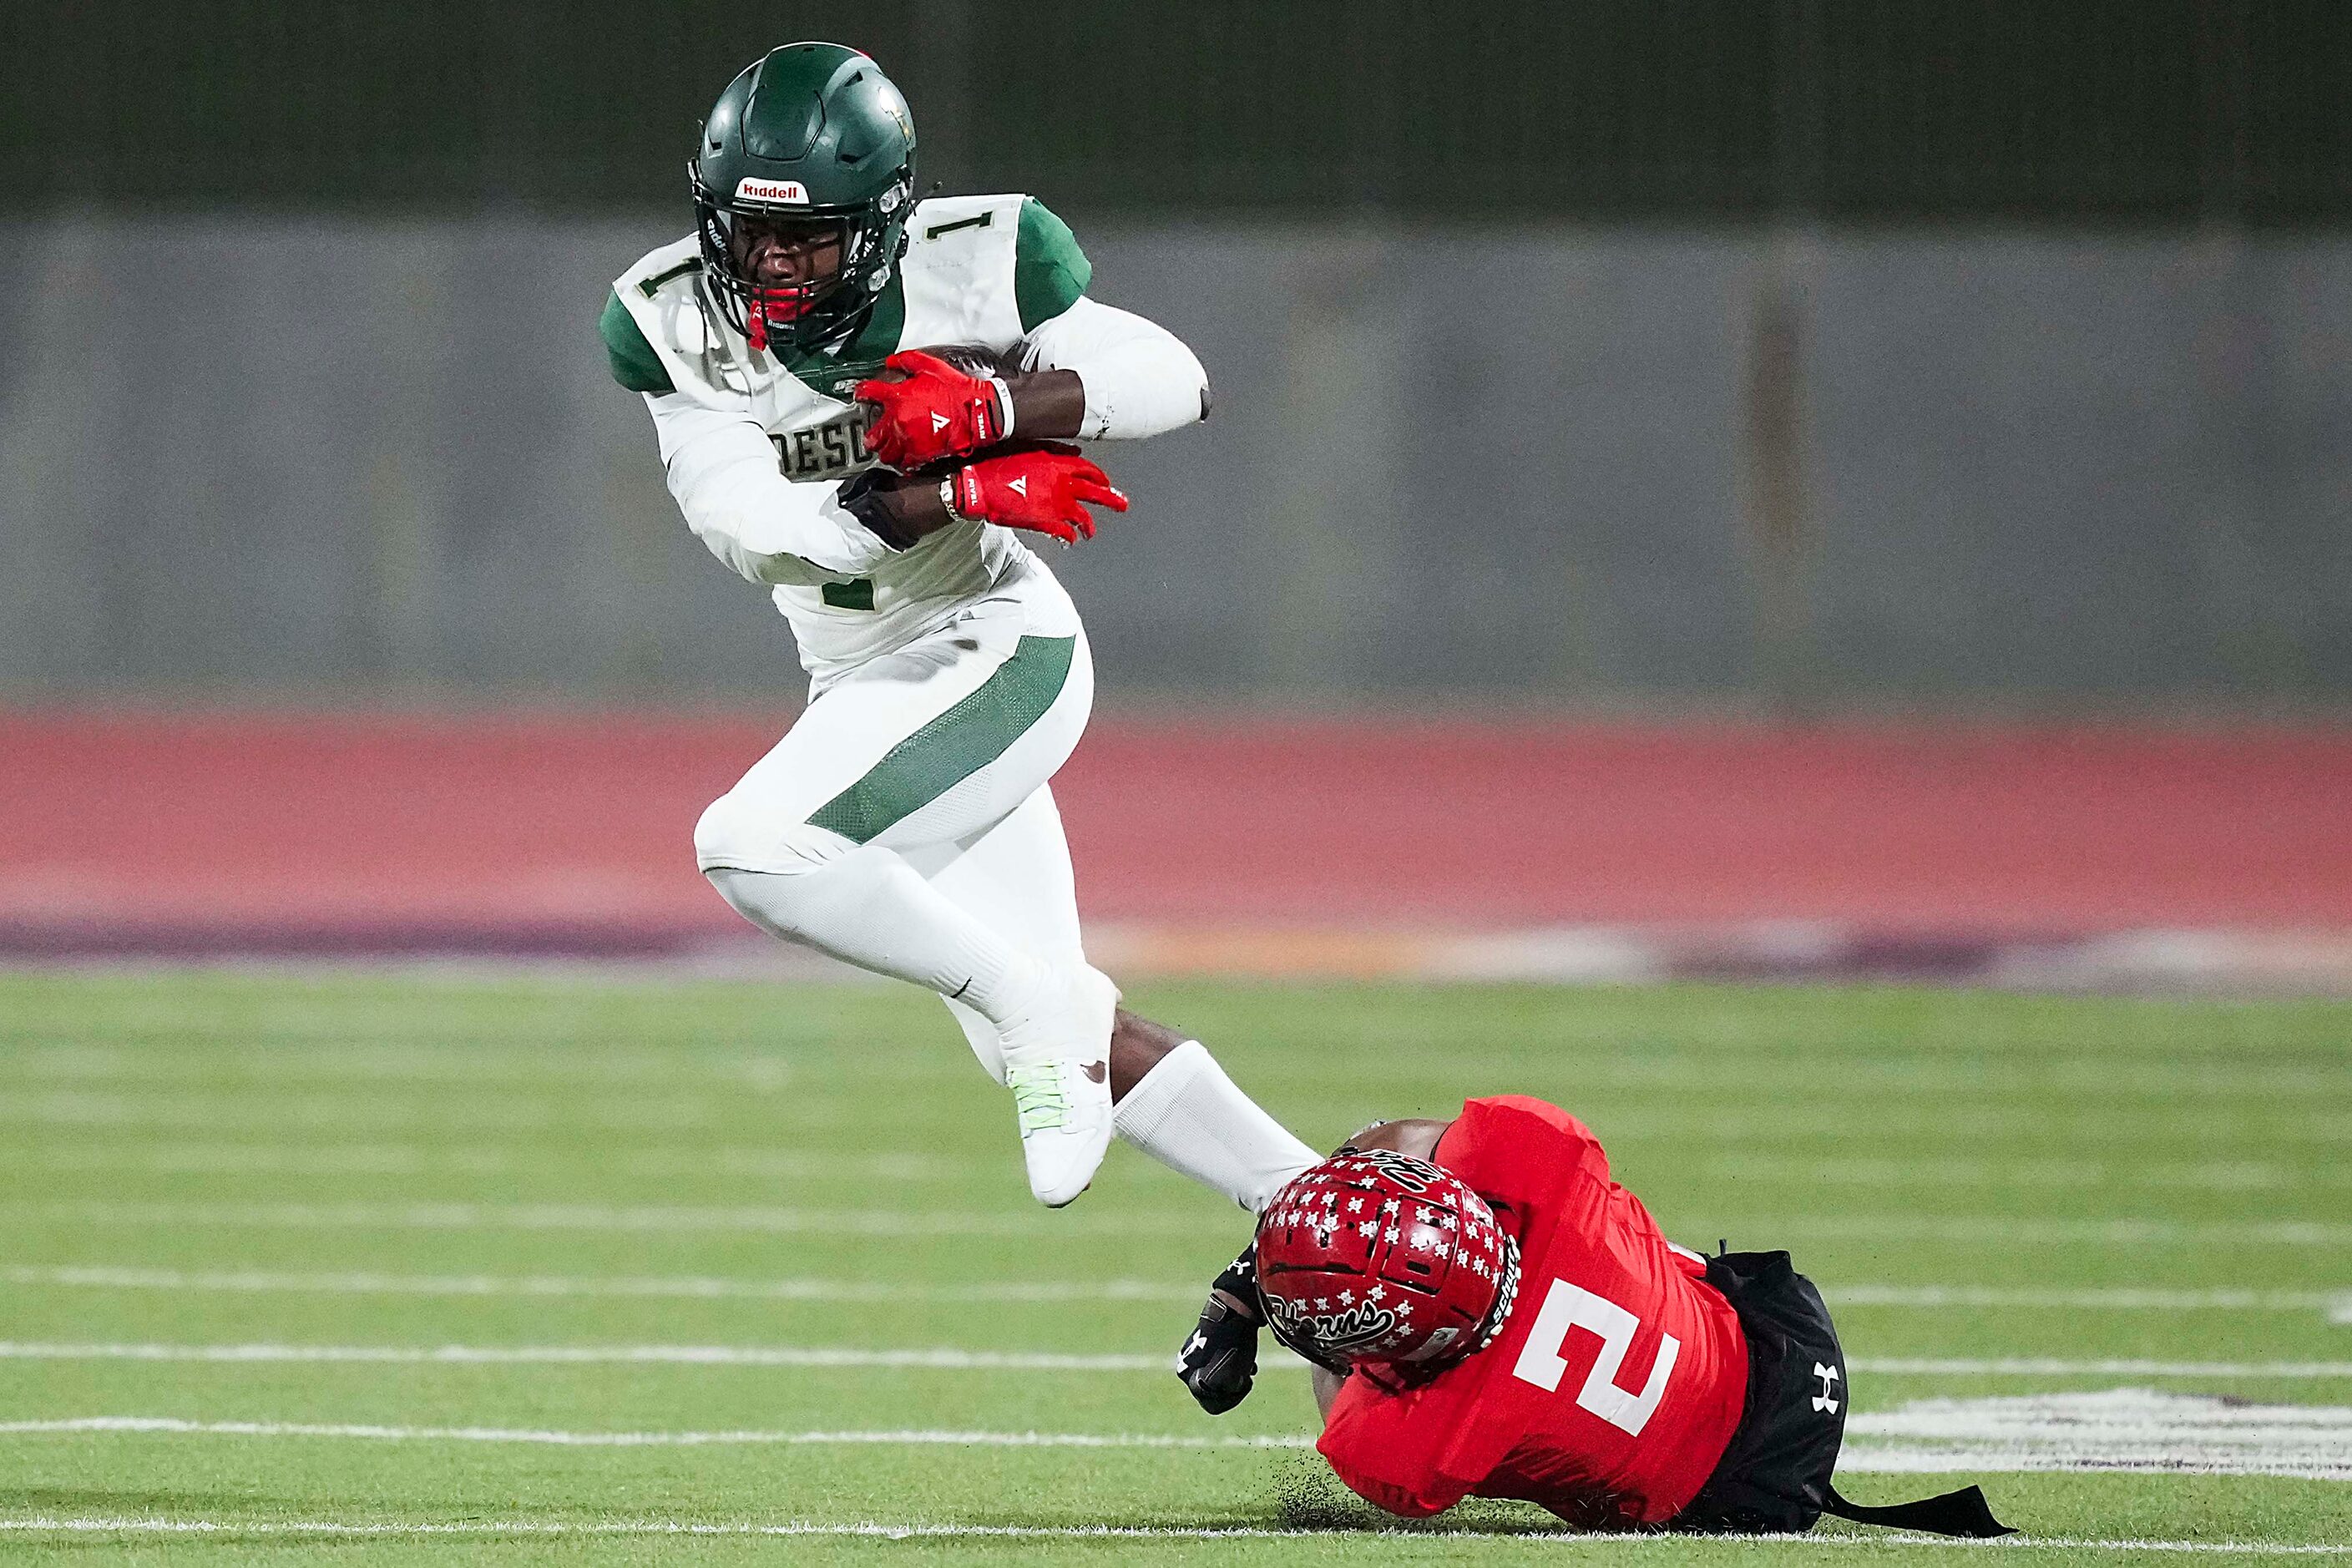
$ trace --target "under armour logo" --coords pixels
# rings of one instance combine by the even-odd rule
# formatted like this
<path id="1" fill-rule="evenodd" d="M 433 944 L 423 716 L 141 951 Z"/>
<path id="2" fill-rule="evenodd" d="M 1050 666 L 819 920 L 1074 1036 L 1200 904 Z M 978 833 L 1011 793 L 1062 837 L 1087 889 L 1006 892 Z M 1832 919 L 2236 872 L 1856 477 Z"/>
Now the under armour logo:
<path id="1" fill-rule="evenodd" d="M 1836 1414 L 1839 1408 L 1839 1401 L 1832 1395 L 1840 1378 L 1839 1369 L 1817 1362 L 1812 1370 L 1812 1375 L 1822 1380 L 1822 1392 L 1811 1398 L 1812 1411 L 1819 1413 Z"/>
<path id="2" fill-rule="evenodd" d="M 950 422 L 946 416 L 934 411 L 929 415 L 933 433 L 946 428 Z"/>
<path id="3" fill-rule="evenodd" d="M 1025 499 L 1028 493 L 1026 476 L 1022 476 L 1010 481 L 1008 487 L 1013 492 Z"/>

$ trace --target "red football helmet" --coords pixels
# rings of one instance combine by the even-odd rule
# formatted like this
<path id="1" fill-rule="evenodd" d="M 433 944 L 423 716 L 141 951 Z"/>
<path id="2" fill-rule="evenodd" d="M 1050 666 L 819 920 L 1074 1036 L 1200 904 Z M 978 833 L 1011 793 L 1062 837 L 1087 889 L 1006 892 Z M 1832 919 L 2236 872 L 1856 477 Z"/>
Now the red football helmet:
<path id="1" fill-rule="evenodd" d="M 1343 1153 L 1307 1170 L 1281 1189 L 1261 1216 L 1255 1241 L 1256 1279 L 1270 1327 L 1279 1342 L 1308 1360 L 1336 1370 L 1375 1364 L 1410 1382 L 1433 1373 L 1490 1344 L 1510 1314 L 1517 1288 L 1518 1249 L 1485 1201 L 1451 1173 L 1424 1161 L 1383 1151 Z"/>

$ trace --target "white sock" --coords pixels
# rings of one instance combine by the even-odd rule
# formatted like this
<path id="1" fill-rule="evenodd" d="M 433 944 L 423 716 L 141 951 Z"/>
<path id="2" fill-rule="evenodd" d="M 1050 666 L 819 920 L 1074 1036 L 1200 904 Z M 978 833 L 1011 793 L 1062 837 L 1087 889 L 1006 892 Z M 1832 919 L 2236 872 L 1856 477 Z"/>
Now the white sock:
<path id="1" fill-rule="evenodd" d="M 1200 1041 L 1186 1041 L 1156 1063 L 1114 1108 L 1114 1129 L 1118 1136 L 1172 1170 L 1223 1194 L 1252 1214 L 1259 1212 L 1285 1183 L 1322 1159 L 1239 1090 Z"/>
<path id="2" fill-rule="evenodd" d="M 706 872 L 714 886 L 740 913 L 772 935 L 802 943 L 870 972 L 910 982 L 967 1004 L 998 1026 L 1028 1007 L 1047 975 L 1046 967 L 941 894 L 893 851 L 869 844 L 807 871 L 775 873 L 718 868 Z"/>

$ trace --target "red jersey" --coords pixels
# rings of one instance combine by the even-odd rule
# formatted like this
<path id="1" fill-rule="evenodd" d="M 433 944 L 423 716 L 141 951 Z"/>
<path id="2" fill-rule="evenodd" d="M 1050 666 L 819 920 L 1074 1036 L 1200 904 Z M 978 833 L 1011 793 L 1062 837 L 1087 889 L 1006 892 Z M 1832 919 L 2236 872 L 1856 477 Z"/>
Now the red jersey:
<path id="1" fill-rule="evenodd" d="M 1469 1101 L 1439 1142 L 1434 1159 L 1489 1202 L 1522 1250 L 1517 1306 L 1493 1344 L 1420 1386 L 1394 1394 L 1360 1375 L 1347 1380 L 1318 1447 L 1349 1489 L 1391 1512 L 1410 1517 L 1437 1513 L 1470 1495 L 1532 1500 L 1588 1529 L 1663 1523 L 1689 1503 L 1715 1468 L 1743 1414 L 1748 1373 L 1747 1342 L 1730 1303 L 1703 1281 L 1703 1261 L 1669 1245 L 1641 1202 L 1612 1181 L 1601 1146 L 1576 1117 L 1532 1097 L 1507 1096 Z"/>

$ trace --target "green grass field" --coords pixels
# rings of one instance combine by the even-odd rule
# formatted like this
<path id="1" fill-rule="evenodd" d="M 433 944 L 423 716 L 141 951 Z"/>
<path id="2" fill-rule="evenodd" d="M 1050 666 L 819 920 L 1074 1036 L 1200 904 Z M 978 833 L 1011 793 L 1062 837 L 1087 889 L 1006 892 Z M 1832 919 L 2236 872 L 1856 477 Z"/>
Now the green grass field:
<path id="1" fill-rule="evenodd" d="M 934 1001 L 906 989 L 565 980 L 559 977 L 0 974 L 0 1556 L 19 1560 L 408 1558 L 1091 1563 L 1947 1562 L 1969 1550 L 1830 1525 L 1804 1542 L 1528 1539 L 1545 1515 L 1486 1505 L 1423 1531 L 1381 1534 L 1295 1446 L 1313 1417 L 1305 1376 L 1274 1365 L 1239 1412 L 1209 1420 L 1164 1369 L 1208 1279 L 1246 1236 L 1241 1215 L 1122 1148 L 1076 1206 L 1047 1215 L 1026 1198 L 1009 1110 Z M 1851 1454 L 1898 1464 L 1958 1453 L 1979 1472 L 1842 1476 L 1864 1502 L 1982 1480 L 2032 1561 L 2174 1562 L 2190 1542 L 2352 1554 L 2352 1484 L 2243 1470 L 2351 1464 L 2352 1271 L 2352 1005 L 2024 998 L 1918 990 L 1247 988 L 1202 985 L 1139 991 L 1130 1005 L 1201 1034 L 1244 1083 L 1318 1146 L 1378 1115 L 1446 1114 L 1466 1093 L 1531 1091 L 1577 1110 L 1678 1240 L 1790 1248 L 1837 1305 L 1856 1386 Z M 2246 1407 L 2125 1398 L 2084 1451 L 2176 1470 L 2012 1473 L 2000 1418 L 2053 1434 L 2069 1394 L 2228 1394 Z"/>

